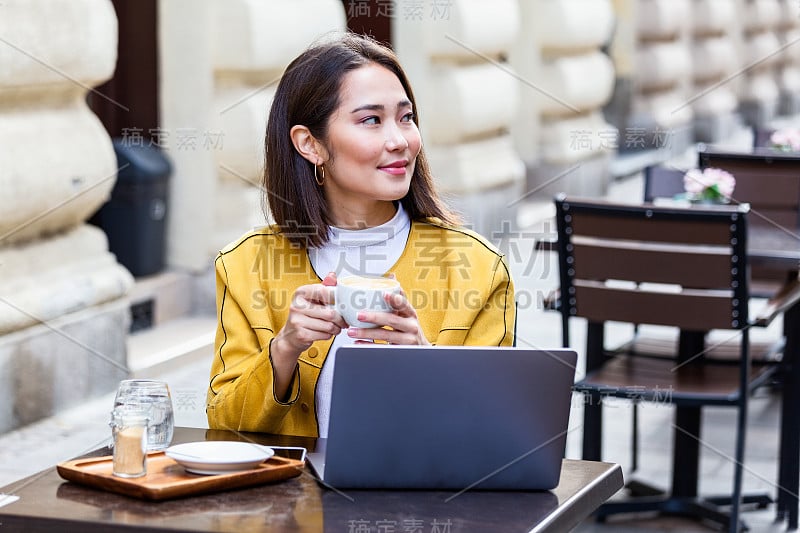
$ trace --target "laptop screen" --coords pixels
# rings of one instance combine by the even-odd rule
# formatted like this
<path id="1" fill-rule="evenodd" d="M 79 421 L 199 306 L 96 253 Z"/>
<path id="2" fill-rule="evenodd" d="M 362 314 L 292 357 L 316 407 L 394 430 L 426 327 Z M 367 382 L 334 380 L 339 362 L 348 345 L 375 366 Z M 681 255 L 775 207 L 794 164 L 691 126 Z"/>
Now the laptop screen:
<path id="1" fill-rule="evenodd" d="M 539 350 L 499 347 L 421 347 L 374 345 L 340 347 L 335 362 L 329 433 L 324 454 L 310 455 L 311 463 L 320 470 L 320 461 L 324 460 L 323 482 L 342 488 L 516 489 L 549 489 L 557 486 L 565 446 L 577 354 L 570 350 Z"/>

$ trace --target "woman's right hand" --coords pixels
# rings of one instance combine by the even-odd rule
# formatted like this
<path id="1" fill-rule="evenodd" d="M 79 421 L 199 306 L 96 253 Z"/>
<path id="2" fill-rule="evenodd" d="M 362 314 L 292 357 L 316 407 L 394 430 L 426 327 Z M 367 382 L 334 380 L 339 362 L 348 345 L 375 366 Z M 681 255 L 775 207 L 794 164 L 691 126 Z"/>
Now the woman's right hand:
<path id="1" fill-rule="evenodd" d="M 306 350 L 316 341 L 329 339 L 339 334 L 347 325 L 341 316 L 330 304 L 334 303 L 333 287 L 337 284 L 335 273 L 329 273 L 321 283 L 301 286 L 293 294 L 289 315 L 286 323 L 273 340 L 270 349 L 274 374 L 275 393 L 277 398 L 283 398 L 290 386 L 297 360 L 302 352 Z"/>

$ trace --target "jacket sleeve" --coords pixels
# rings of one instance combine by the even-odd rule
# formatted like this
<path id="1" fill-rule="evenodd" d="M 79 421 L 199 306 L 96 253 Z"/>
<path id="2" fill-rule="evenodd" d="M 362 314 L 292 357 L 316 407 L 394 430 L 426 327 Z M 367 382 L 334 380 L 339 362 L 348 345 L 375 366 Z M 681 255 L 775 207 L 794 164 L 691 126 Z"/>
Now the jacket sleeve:
<path id="1" fill-rule="evenodd" d="M 267 312 L 259 315 L 260 323 L 255 327 L 243 309 L 252 308 L 237 295 L 247 294 L 247 290 L 238 293 L 230 284 L 223 254 L 215 260 L 216 276 L 216 300 L 218 320 L 215 341 L 215 352 L 212 364 L 206 411 L 210 428 L 279 433 L 279 428 L 299 394 L 299 380 L 296 372 L 288 402 L 282 402 L 275 398 L 272 366 L 269 348 L 275 333 Z"/>
<path id="2" fill-rule="evenodd" d="M 463 344 L 479 346 L 515 346 L 514 334 L 515 330 L 516 313 L 514 287 L 508 267 L 503 257 L 498 255 L 489 281 L 488 296 L 482 309 L 478 312 L 472 325 L 468 331 Z"/>

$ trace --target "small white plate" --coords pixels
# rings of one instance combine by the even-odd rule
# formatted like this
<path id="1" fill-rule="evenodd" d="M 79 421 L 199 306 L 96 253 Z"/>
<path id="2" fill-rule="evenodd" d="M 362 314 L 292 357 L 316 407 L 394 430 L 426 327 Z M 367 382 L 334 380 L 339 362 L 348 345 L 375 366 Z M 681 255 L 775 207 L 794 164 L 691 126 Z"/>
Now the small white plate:
<path id="1" fill-rule="evenodd" d="M 213 475 L 237 472 L 253 469 L 274 455 L 274 451 L 269 447 L 251 443 L 230 441 L 202 441 L 175 445 L 166 449 L 165 454 L 177 462 L 189 472 L 197 474 Z"/>

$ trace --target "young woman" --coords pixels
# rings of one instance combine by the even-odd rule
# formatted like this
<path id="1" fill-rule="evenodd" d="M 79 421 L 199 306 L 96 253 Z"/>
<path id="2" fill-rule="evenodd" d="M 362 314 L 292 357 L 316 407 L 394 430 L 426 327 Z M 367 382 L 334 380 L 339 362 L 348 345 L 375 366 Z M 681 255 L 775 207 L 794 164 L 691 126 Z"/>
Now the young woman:
<path id="1" fill-rule="evenodd" d="M 515 316 L 513 283 L 503 256 L 483 238 L 458 226 L 458 219 L 438 198 L 422 147 L 414 97 L 407 79 L 392 50 L 366 38 L 349 34 L 306 50 L 287 67 L 272 103 L 265 139 L 266 160 L 264 195 L 275 224 L 249 233 L 222 250 L 216 260 L 218 324 L 207 406 L 210 428 L 326 437 L 332 374 L 336 348 L 346 343 L 370 341 L 409 345 L 512 345 Z M 371 329 L 351 328 L 333 308 L 333 287 L 343 274 L 390 275 L 400 281 L 403 293 L 385 296 L 393 312 L 362 312 L 358 318 L 382 326 Z"/>

